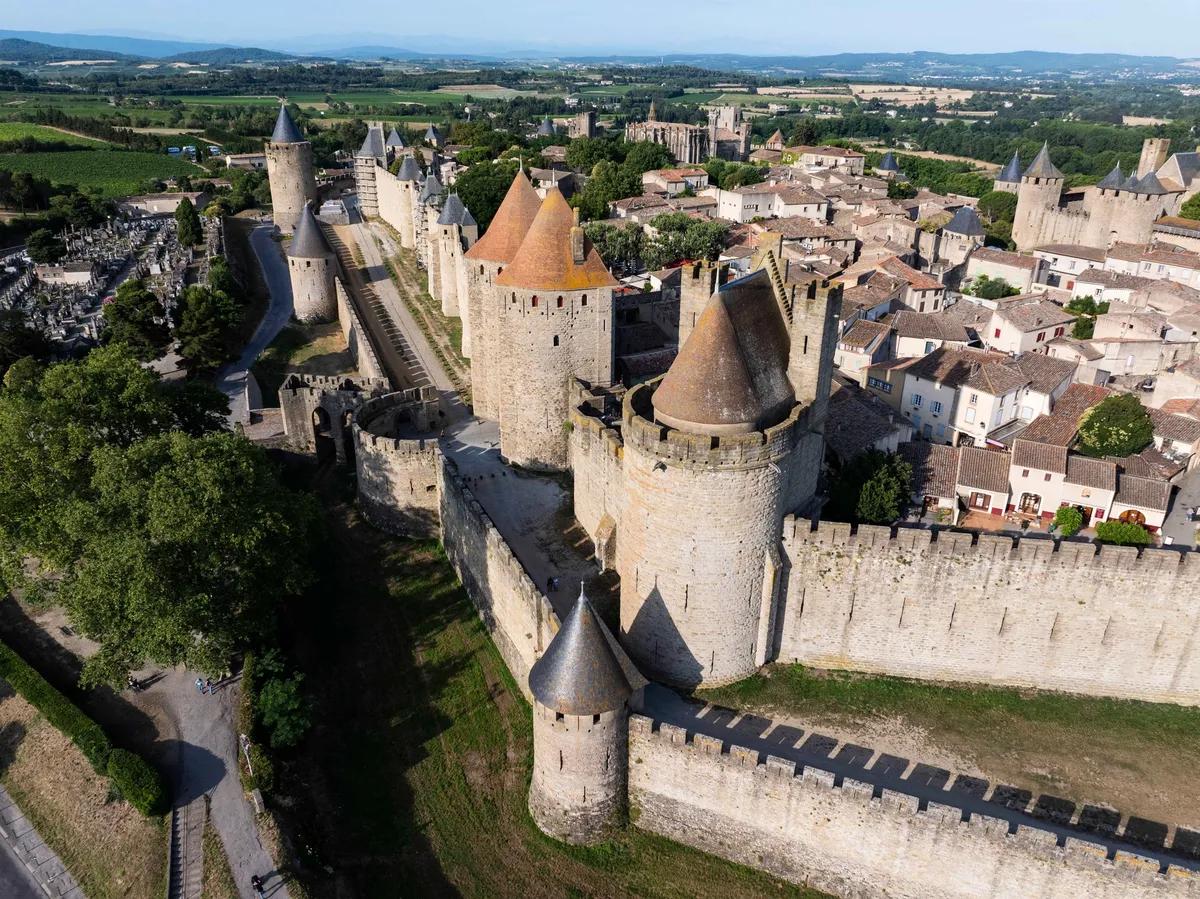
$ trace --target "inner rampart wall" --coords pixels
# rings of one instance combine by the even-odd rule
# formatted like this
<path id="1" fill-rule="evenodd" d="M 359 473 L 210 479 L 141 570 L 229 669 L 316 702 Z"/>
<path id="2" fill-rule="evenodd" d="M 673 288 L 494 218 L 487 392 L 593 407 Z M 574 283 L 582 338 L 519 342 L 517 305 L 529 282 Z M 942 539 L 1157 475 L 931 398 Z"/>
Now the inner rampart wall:
<path id="1" fill-rule="evenodd" d="M 447 556 L 472 600 L 511 673 L 527 698 L 532 699 L 528 686 L 529 671 L 560 626 L 560 621 L 547 599 L 543 596 L 459 474 L 453 461 L 442 456 L 438 477 L 443 545 Z"/>
<path id="2" fill-rule="evenodd" d="M 777 659 L 815 666 L 938 680 L 1012 685 L 1188 705 L 1200 704 L 1200 588 L 1200 557 L 1196 553 L 1097 545 L 1093 543 L 943 531 L 935 535 L 927 529 L 860 526 L 854 534 L 847 524 L 822 522 L 814 532 L 809 521 L 788 517 L 784 522 L 785 586 L 780 617 Z"/>
<path id="3" fill-rule="evenodd" d="M 962 808 L 930 801 L 922 808 L 917 797 L 864 783 L 846 777 L 839 783 L 834 773 L 770 756 L 761 764 L 757 751 L 733 745 L 722 752 L 722 740 L 697 734 L 688 742 L 686 730 L 664 723 L 655 731 L 649 718 L 634 714 L 629 721 L 629 816 L 637 827 L 798 883 L 810 885 L 848 899 L 1033 899 L 1149 899 L 1155 897 L 1200 895 L 1200 879 L 1188 868 L 1171 865 L 1161 874 L 1158 860 L 1118 849 L 1110 860 L 1105 845 L 980 814 L 965 817 Z"/>
<path id="4" fill-rule="evenodd" d="M 371 342 L 366 329 L 340 278 L 334 280 L 337 302 L 338 320 L 347 344 L 348 351 L 355 362 L 358 371 L 364 378 L 374 378 L 387 379 L 388 377 Z"/>

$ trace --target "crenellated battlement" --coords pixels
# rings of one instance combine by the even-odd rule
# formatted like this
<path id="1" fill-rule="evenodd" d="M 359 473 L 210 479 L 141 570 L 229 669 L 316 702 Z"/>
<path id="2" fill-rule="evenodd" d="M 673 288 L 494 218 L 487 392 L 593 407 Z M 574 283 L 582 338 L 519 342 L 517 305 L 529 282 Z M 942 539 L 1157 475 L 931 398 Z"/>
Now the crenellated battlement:
<path id="1" fill-rule="evenodd" d="M 834 772 L 769 754 L 764 757 L 758 750 L 723 742 L 720 738 L 689 732 L 684 728 L 634 713 L 629 720 L 631 776 L 645 779 L 631 784 L 635 801 L 643 791 L 652 791 L 665 757 L 656 753 L 679 753 L 693 758 L 680 766 L 695 780 L 721 780 L 721 770 L 741 771 L 760 781 L 760 786 L 747 788 L 744 780 L 737 781 L 738 803 L 761 814 L 769 807 L 779 809 L 831 802 L 868 811 L 878 823 L 864 822 L 869 829 L 886 832 L 880 819 L 935 832 L 927 838 L 942 853 L 967 853 L 979 839 L 995 844 L 997 858 L 1025 857 L 1077 869 L 1090 877 L 1151 890 L 1147 895 L 1200 896 L 1200 863 L 1157 858 L 1122 847 L 1123 832 L 1104 842 L 1070 834 L 1067 827 L 1040 826 L 1038 820 L 1023 814 L 1021 822 L 985 814 L 954 803 L 957 794 L 944 787 L 946 802 L 923 800 L 917 796 L 848 777 L 839 778 Z M 806 833 L 776 834 L 781 840 L 805 841 Z M 922 837 L 914 835 L 899 852 L 910 851 Z M 779 786 L 798 794 L 790 797 L 779 793 Z M 639 773 L 637 763 L 656 766 Z M 829 813 L 821 811 L 820 818 L 829 825 Z M 862 821 L 857 813 L 850 818 Z"/>
<path id="2" fill-rule="evenodd" d="M 348 392 L 362 393 L 368 396 L 377 396 L 389 387 L 385 378 L 315 375 L 296 373 L 288 374 L 279 390 L 281 394 L 286 393 L 290 395 L 318 395 L 327 393 Z"/>
<path id="3" fill-rule="evenodd" d="M 994 563 L 1008 561 L 1051 565 L 1077 570 L 1081 568 L 1118 569 L 1170 576 L 1194 575 L 1200 571 L 1200 553 L 1185 548 L 1163 549 L 1107 545 L 1080 540 L 996 534 L 979 531 L 955 531 L 913 527 L 896 527 L 823 521 L 787 516 L 783 524 L 784 543 L 805 543 L 834 548 L 843 547 L 847 550 L 869 550 L 874 554 L 892 553 L 904 556 L 935 555 L 960 557 L 965 560 L 979 559 Z"/>
<path id="4" fill-rule="evenodd" d="M 795 404 L 785 421 L 764 430 L 730 435 L 708 435 L 691 433 L 654 422 L 650 400 L 660 379 L 635 386 L 625 396 L 622 410 L 624 443 L 644 450 L 662 460 L 665 464 L 686 467 L 711 467 L 725 469 L 757 467 L 775 462 L 792 452 L 800 435 L 808 426 L 808 407 Z"/>

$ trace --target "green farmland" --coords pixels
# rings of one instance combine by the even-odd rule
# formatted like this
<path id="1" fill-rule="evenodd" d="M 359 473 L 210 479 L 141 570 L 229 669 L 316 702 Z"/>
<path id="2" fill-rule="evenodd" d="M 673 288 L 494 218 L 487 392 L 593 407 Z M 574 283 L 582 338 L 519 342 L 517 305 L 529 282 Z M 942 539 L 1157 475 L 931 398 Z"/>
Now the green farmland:
<path id="1" fill-rule="evenodd" d="M 112 150 L 75 150 L 62 152 L 0 154 L 0 169 L 16 172 L 27 172 L 55 183 L 97 188 L 109 197 L 120 197 L 138 193 L 143 183 L 150 179 L 164 179 L 180 175 L 201 175 L 201 169 L 196 165 L 161 154 Z"/>
<path id="2" fill-rule="evenodd" d="M 0 122 L 0 142 L 20 140 L 31 138 L 44 142 L 55 142 L 95 148 L 106 145 L 104 141 L 67 132 L 45 126 L 21 122 Z"/>

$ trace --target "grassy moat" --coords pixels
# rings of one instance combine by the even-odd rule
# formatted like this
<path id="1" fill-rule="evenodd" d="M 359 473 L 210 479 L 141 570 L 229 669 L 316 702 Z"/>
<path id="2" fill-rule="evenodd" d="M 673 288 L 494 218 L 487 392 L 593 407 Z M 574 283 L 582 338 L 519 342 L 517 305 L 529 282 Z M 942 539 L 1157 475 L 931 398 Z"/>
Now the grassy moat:
<path id="1" fill-rule="evenodd" d="M 578 850 L 554 842 L 537 831 L 526 811 L 532 739 L 530 711 L 437 544 L 392 540 L 367 526 L 344 498 L 327 500 L 329 566 L 309 601 L 293 610 L 287 631 L 314 700 L 316 726 L 300 754 L 285 764 L 276 801 L 286 825 L 312 853 L 301 879 L 312 897 L 463 896 L 493 897 L 678 896 L 726 897 L 785 896 L 817 899 L 820 895 L 631 828 L 606 845 Z M 324 492 L 344 494 L 342 485 L 326 484 Z"/>

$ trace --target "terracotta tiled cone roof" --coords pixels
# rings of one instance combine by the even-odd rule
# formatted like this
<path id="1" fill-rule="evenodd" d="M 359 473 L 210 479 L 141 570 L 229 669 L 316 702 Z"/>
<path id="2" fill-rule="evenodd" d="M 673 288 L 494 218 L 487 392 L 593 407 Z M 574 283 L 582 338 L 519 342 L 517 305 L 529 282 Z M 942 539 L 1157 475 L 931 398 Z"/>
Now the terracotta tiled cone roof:
<path id="1" fill-rule="evenodd" d="M 573 212 L 559 190 L 550 189 L 511 262 L 496 279 L 496 284 L 508 287 L 567 291 L 618 286 L 617 282 L 608 271 L 595 248 L 584 238 L 584 257 L 582 263 L 576 263 L 573 257 L 571 233 L 575 225 Z"/>
<path id="2" fill-rule="evenodd" d="M 656 416 L 662 423 L 690 431 L 711 434 L 746 432 L 775 423 L 794 403 L 794 393 L 787 375 L 789 337 L 765 268 L 723 286 L 713 294 L 675 360 L 652 398 Z"/>
<path id="3" fill-rule="evenodd" d="M 466 258 L 508 264 L 514 259 L 540 208 L 541 200 L 524 173 L 519 170 L 484 235 L 464 254 Z"/>

